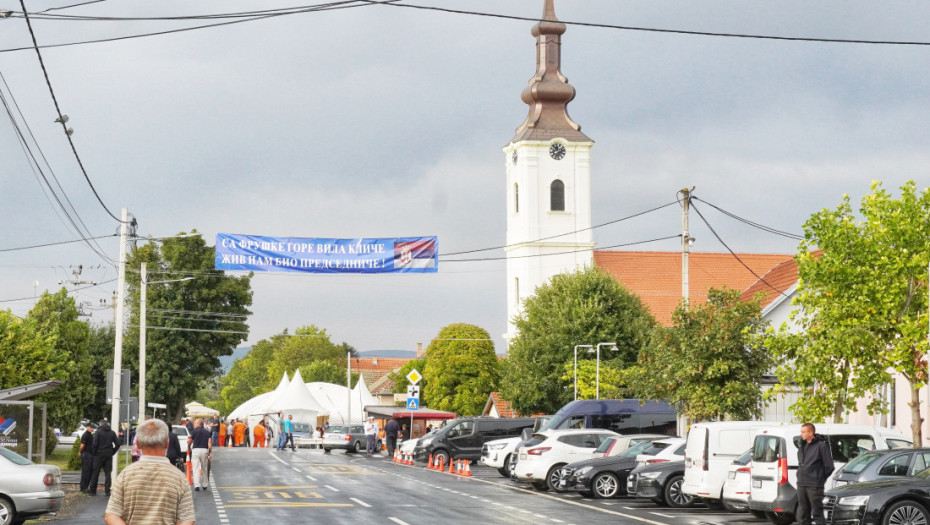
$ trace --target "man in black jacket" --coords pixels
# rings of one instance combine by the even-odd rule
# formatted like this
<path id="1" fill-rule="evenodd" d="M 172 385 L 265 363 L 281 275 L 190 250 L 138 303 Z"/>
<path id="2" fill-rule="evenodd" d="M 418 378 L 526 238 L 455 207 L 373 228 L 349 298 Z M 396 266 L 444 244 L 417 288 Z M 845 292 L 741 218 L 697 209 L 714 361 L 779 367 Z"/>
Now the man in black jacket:
<path id="1" fill-rule="evenodd" d="M 93 448 L 93 432 L 96 426 L 92 423 L 88 423 L 84 428 L 85 429 L 80 439 L 81 476 L 80 481 L 80 491 L 85 493 L 88 491 L 91 481 L 93 470 L 94 455 Z"/>
<path id="2" fill-rule="evenodd" d="M 104 471 L 105 477 L 105 492 L 108 497 L 110 495 L 112 463 L 112 457 L 120 448 L 118 436 L 110 427 L 108 422 L 105 418 L 100 424 L 94 435 L 93 444 L 94 457 L 93 466 L 93 473 L 91 479 L 91 485 L 87 488 L 87 493 L 92 496 L 96 494 L 101 467 Z"/>
<path id="3" fill-rule="evenodd" d="M 394 419 L 390 419 L 386 424 L 384 430 L 385 434 L 388 457 L 392 457 L 397 446 L 398 433 L 400 432 L 398 422 Z"/>
<path id="4" fill-rule="evenodd" d="M 825 482 L 834 470 L 834 464 L 829 446 L 822 436 L 815 433 L 815 426 L 810 423 L 804 423 L 801 428 L 801 441 L 798 452 L 797 490 L 798 496 L 798 520 L 801 525 L 811 525 L 812 521 L 820 525 L 825 523 L 822 506 Z"/>

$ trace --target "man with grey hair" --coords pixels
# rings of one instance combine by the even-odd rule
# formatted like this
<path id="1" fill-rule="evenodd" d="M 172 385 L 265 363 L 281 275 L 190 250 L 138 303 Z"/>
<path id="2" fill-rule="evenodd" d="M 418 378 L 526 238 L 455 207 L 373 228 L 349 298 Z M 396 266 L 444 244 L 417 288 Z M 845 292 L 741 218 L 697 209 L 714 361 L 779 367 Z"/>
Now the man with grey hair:
<path id="1" fill-rule="evenodd" d="M 195 487 L 195 491 L 206 490 L 208 485 L 207 480 L 208 461 L 212 452 L 212 443 L 210 431 L 204 428 L 204 423 L 202 419 L 198 418 L 194 420 L 194 431 L 189 437 L 189 441 L 191 445 L 191 455 L 193 479 L 193 483 Z"/>
<path id="2" fill-rule="evenodd" d="M 169 429 L 165 423 L 156 419 L 149 419 L 140 424 L 137 430 L 137 441 L 142 453 L 140 460 L 125 468 L 115 480 L 105 513 L 105 521 L 108 525 L 147 524 L 194 525 L 195 517 L 191 491 L 185 475 L 171 464 L 164 455 L 169 443 Z"/>

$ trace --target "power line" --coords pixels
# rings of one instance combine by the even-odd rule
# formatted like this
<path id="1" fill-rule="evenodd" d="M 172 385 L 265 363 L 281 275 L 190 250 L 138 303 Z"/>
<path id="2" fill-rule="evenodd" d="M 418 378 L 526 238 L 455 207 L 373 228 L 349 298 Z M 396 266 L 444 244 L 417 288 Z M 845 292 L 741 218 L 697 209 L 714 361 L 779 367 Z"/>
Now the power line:
<path id="1" fill-rule="evenodd" d="M 723 209 L 707 201 L 694 196 L 692 196 L 692 200 L 698 200 L 710 206 L 720 212 L 736 220 L 764 231 L 792 239 L 797 240 L 804 240 L 804 236 L 766 226 L 738 216 L 733 213 Z"/>
<path id="2" fill-rule="evenodd" d="M 61 124 L 74 156 L 77 161 L 87 183 L 100 204 L 107 213 L 118 222 L 122 222 L 122 220 L 113 214 L 104 203 L 90 179 L 79 156 L 66 123 L 68 119 L 62 113 L 49 78 L 48 72 L 41 54 L 25 5 L 25 0 L 20 0 L 24 16 L 42 71 L 57 113 L 59 117 L 57 121 Z"/>
<path id="3" fill-rule="evenodd" d="M 145 329 L 150 330 L 179 331 L 210 333 L 240 334 L 248 335 L 248 332 L 244 331 L 218 330 L 171 327 L 151 326 L 147 325 Z M 139 325 L 127 325 L 130 327 L 135 328 L 139 328 Z"/>
<path id="4" fill-rule="evenodd" d="M 179 310 L 170 309 L 148 308 L 149 312 L 179 314 L 189 314 L 207 316 L 238 318 L 247 318 L 248 314 L 240 314 L 221 312 L 207 312 L 201 311 Z"/>
<path id="5" fill-rule="evenodd" d="M 538 257 L 543 257 L 576 253 L 595 251 L 595 248 L 584 248 L 586 249 L 573 250 L 554 253 L 526 255 L 522 256 L 509 256 L 488 258 L 468 259 L 443 260 L 444 263 L 467 262 L 490 261 L 510 259 Z M 597 249 L 604 250 L 656 242 L 676 238 L 680 238 L 682 234 L 678 234 L 641 241 L 626 243 L 603 247 Z"/>
<path id="6" fill-rule="evenodd" d="M 47 13 L 51 11 L 62 10 L 69 9 L 75 7 L 102 2 L 107 0 L 91 0 L 75 4 L 64 6 L 49 8 L 37 13 Z"/>
<path id="7" fill-rule="evenodd" d="M 90 240 L 94 240 L 113 237 L 117 237 L 119 234 L 111 234 L 109 235 L 105 235 L 86 238 L 65 241 L 61 241 L 42 244 L 22 247 L 0 249 L 0 253 L 18 251 L 62 245 L 83 242 Z"/>
<path id="8" fill-rule="evenodd" d="M 101 286 L 107 284 L 117 281 L 117 279 L 113 279 L 101 282 L 91 285 L 85 287 L 75 288 L 73 290 L 67 291 L 69 295 L 74 292 L 80 291 Z M 26 300 L 33 300 L 35 299 L 34 295 L 29 297 L 13 299 L 8 299 L 0 300 L 0 303 L 4 303 L 21 301 Z"/>

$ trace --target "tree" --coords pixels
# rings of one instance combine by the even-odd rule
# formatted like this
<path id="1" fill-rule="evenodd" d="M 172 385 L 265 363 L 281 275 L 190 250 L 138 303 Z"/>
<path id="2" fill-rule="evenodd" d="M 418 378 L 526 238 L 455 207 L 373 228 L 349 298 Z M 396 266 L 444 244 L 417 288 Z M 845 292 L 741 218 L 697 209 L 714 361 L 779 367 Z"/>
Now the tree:
<path id="1" fill-rule="evenodd" d="M 640 351 L 647 343 L 655 321 L 640 299 L 620 284 L 604 270 L 594 267 L 588 267 L 574 272 L 556 275 L 550 282 L 536 289 L 535 295 L 525 301 L 522 314 L 514 321 L 518 334 L 511 342 L 501 390 L 503 396 L 520 413 L 552 413 L 573 398 L 573 383 L 563 377 L 566 363 L 574 363 L 574 345 L 615 342 L 620 351 L 612 356 L 602 355 L 602 368 L 608 362 L 617 369 L 622 369 L 635 361 Z M 593 357 L 579 352 L 579 362 Z"/>
<path id="2" fill-rule="evenodd" d="M 491 392 L 496 390 L 500 376 L 500 364 L 489 335 L 486 330 L 470 324 L 460 323 L 445 326 L 430 344 L 426 352 L 426 363 L 422 374 L 430 380 L 421 390 L 430 407 L 437 410 L 451 411 L 463 416 L 480 414 Z"/>
<path id="3" fill-rule="evenodd" d="M 801 243 L 798 257 L 799 283 L 791 325 L 785 324 L 768 334 L 764 341 L 773 351 L 779 366 L 775 373 L 782 385 L 796 384 L 801 387 L 801 396 L 793 408 L 811 419 L 818 420 L 833 415 L 836 420 L 856 399 L 871 397 L 868 409 L 871 414 L 885 410 L 884 402 L 875 392 L 892 381 L 892 373 L 898 373 L 908 381 L 911 391 L 911 423 L 915 446 L 922 442 L 919 389 L 928 382 L 927 355 L 928 263 L 930 256 L 930 187 L 918 194 L 914 181 L 902 185 L 900 199 L 895 199 L 876 181 L 872 186 L 872 193 L 861 200 L 858 221 L 847 194 L 835 210 L 824 209 L 813 215 L 804 225 L 805 239 Z"/>
<path id="4" fill-rule="evenodd" d="M 342 364 L 343 378 L 342 383 L 344 384 L 345 372 L 346 350 L 343 346 L 334 344 L 326 330 L 312 325 L 297 328 L 292 336 L 275 339 L 275 344 L 271 358 L 267 365 L 265 385 L 272 388 L 276 386 L 285 372 L 292 373 L 299 368 L 308 367 L 316 361 L 329 361 L 336 365 Z"/>
<path id="5" fill-rule="evenodd" d="M 268 366 L 273 358 L 276 345 L 282 343 L 282 339 L 289 337 L 286 332 L 273 336 L 270 340 L 264 339 L 253 345 L 249 353 L 234 362 L 228 373 L 219 379 L 220 393 L 221 400 L 210 407 L 219 410 L 223 414 L 228 414 L 240 405 L 252 398 L 273 388 L 278 385 L 269 386 L 268 375 Z"/>
<path id="6" fill-rule="evenodd" d="M 89 352 L 90 332 L 88 324 L 78 319 L 78 312 L 74 299 L 68 296 L 67 290 L 63 288 L 55 294 L 44 292 L 29 313 L 29 317 L 35 320 L 37 329 L 55 340 L 55 352 L 61 358 L 55 376 L 47 378 L 62 381 L 61 385 L 50 392 L 41 395 L 37 400 L 48 403 L 48 422 L 49 426 L 70 430 L 77 427 L 84 415 L 84 410 L 95 393 L 93 386 L 88 382 L 90 371 L 94 363 Z"/>
<path id="7" fill-rule="evenodd" d="M 589 359 L 579 359 L 577 370 L 577 383 L 578 399 L 595 399 L 599 392 L 600 398 L 609 399 L 618 399 L 627 394 L 627 390 L 624 386 L 623 377 L 623 371 L 614 367 L 615 363 L 607 361 L 601 363 L 598 377 L 597 363 Z M 564 373 L 560 379 L 564 382 L 568 382 L 572 385 L 570 390 L 574 393 L 575 368 L 573 360 L 563 365 Z"/>
<path id="8" fill-rule="evenodd" d="M 762 331 L 761 307 L 758 299 L 742 302 L 738 290 L 710 289 L 706 304 L 690 306 L 680 304 L 672 314 L 673 326 L 656 328 L 652 342 L 640 355 L 638 366 L 629 369 L 624 379 L 635 389 L 641 399 L 667 399 L 692 421 L 734 419 L 741 420 L 761 417 L 763 406 L 761 379 L 772 367 L 772 361 L 764 348 L 749 345 L 750 335 Z"/>
<path id="9" fill-rule="evenodd" d="M 412 386 L 410 382 L 407 378 L 411 371 L 416 370 L 422 375 L 422 371 L 426 370 L 426 359 L 424 354 L 423 358 L 410 359 L 395 372 L 391 371 L 388 375 L 389 380 L 394 384 L 394 393 L 406 392 L 408 386 Z M 420 388 L 420 401 L 422 406 L 430 406 L 427 398 L 424 392 L 428 383 L 428 378 L 422 376 L 420 380 L 417 384 Z M 406 402 L 398 402 L 405 406 Z"/>
<path id="10" fill-rule="evenodd" d="M 110 324 L 102 326 L 90 326 L 88 337 L 88 357 L 92 364 L 85 380 L 92 390 L 89 401 L 84 405 L 83 416 L 95 422 L 110 415 L 110 406 L 106 402 L 106 372 L 113 367 L 115 335 L 115 328 Z"/>
<path id="11" fill-rule="evenodd" d="M 151 242 L 134 250 L 129 259 L 127 276 L 130 292 L 131 326 L 139 325 L 139 268 L 142 261 L 148 262 L 149 281 L 178 279 L 190 276 L 195 278 L 187 281 L 147 285 L 147 325 L 147 399 L 167 404 L 167 418 L 172 421 L 183 411 L 183 407 L 207 379 L 215 377 L 221 371 L 220 356 L 230 355 L 239 344 L 246 339 L 248 328 L 246 321 L 252 300 L 250 281 L 252 275 L 233 277 L 214 269 L 214 249 L 199 236 L 164 239 L 160 245 Z M 138 374 L 138 328 L 132 327 L 125 338 L 124 352 L 130 369 Z"/>
<path id="12" fill-rule="evenodd" d="M 46 333 L 41 330 L 36 320 L 31 318 L 21 319 L 7 311 L 0 311 L 0 373 L 0 388 L 7 388 L 52 379 L 62 374 L 61 368 L 67 358 L 55 352 L 56 335 Z"/>

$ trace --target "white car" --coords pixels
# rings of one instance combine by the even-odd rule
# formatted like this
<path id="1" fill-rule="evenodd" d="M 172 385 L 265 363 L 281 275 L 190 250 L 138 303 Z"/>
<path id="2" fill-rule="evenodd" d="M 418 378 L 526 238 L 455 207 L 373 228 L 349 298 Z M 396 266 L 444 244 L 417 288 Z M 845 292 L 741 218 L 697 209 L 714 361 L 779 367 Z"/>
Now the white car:
<path id="1" fill-rule="evenodd" d="M 683 461 L 686 443 L 686 438 L 669 438 L 655 441 L 651 445 L 636 457 L 638 466 L 642 466 L 671 461 Z"/>
<path id="2" fill-rule="evenodd" d="M 731 512 L 743 512 L 748 511 L 748 504 L 751 488 L 751 465 L 752 450 L 748 450 L 734 460 L 728 470 L 727 477 L 722 492 L 722 502 L 725 508 Z"/>
<path id="3" fill-rule="evenodd" d="M 536 433 L 521 447 L 513 478 L 519 481 L 530 482 L 537 490 L 559 490 L 558 485 L 561 474 L 560 469 L 567 464 L 591 458 L 593 453 L 603 441 L 619 434 L 605 429 L 567 429 L 563 430 L 549 430 Z"/>
<path id="4" fill-rule="evenodd" d="M 482 455 L 478 463 L 497 469 L 501 476 L 510 478 L 510 463 L 511 455 L 523 438 L 519 436 L 517 437 L 507 438 L 490 441 L 486 443 L 482 446 Z"/>

